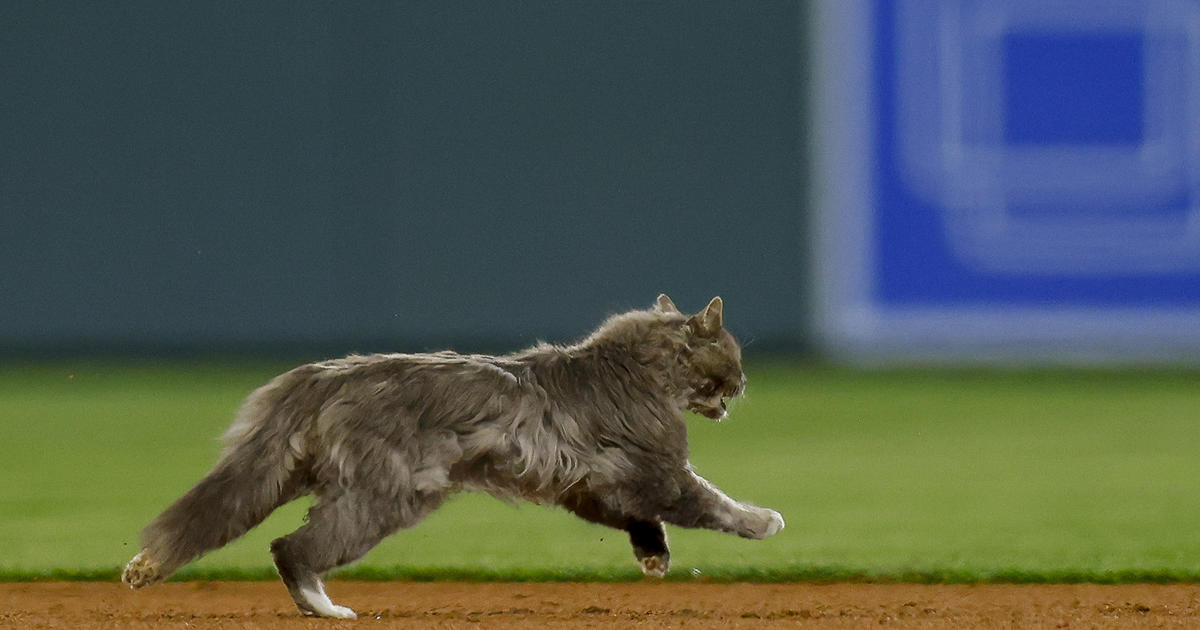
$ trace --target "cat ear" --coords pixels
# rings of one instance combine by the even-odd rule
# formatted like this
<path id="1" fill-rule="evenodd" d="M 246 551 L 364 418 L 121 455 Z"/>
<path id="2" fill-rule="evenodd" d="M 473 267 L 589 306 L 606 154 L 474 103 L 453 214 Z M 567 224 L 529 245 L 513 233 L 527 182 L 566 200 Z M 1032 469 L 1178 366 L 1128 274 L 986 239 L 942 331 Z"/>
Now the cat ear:
<path id="1" fill-rule="evenodd" d="M 707 306 L 702 311 L 691 318 L 689 322 L 697 333 L 704 335 L 710 336 L 714 335 L 722 329 L 723 321 L 723 301 L 719 296 L 713 298 Z"/>
<path id="2" fill-rule="evenodd" d="M 666 313 L 680 313 L 680 311 L 669 297 L 665 294 L 660 294 L 657 299 L 656 304 L 656 309 L 661 312 Z"/>

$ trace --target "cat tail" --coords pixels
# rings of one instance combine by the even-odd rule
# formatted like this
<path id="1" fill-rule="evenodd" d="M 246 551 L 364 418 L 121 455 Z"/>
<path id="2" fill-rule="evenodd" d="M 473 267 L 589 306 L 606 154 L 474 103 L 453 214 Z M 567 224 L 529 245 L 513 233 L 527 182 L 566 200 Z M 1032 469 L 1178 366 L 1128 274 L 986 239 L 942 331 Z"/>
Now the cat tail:
<path id="1" fill-rule="evenodd" d="M 142 549 L 125 567 L 121 581 L 136 589 L 165 580 L 184 564 L 239 537 L 265 519 L 274 509 L 301 495 L 306 490 L 297 463 L 303 456 L 303 439 L 285 409 L 287 396 L 281 378 L 250 395 L 234 425 L 225 435 L 226 451 L 211 472 L 170 506 L 144 529 L 141 536 Z"/>

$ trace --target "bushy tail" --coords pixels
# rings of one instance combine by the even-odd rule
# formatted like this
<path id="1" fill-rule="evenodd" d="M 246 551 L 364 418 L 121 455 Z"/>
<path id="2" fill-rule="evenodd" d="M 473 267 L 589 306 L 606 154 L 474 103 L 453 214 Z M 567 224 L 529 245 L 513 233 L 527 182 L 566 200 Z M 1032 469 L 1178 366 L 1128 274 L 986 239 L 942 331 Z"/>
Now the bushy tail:
<path id="1" fill-rule="evenodd" d="M 166 579 L 179 568 L 204 553 L 222 546 L 237 538 L 262 521 L 277 507 L 297 497 L 304 490 L 296 482 L 294 469 L 300 445 L 287 416 L 296 417 L 280 403 L 282 378 L 252 394 L 243 408 L 241 417 L 226 435 L 227 451 L 211 472 L 149 524 L 141 534 L 142 549 L 126 566 L 122 579 L 133 588 L 140 588 Z"/>

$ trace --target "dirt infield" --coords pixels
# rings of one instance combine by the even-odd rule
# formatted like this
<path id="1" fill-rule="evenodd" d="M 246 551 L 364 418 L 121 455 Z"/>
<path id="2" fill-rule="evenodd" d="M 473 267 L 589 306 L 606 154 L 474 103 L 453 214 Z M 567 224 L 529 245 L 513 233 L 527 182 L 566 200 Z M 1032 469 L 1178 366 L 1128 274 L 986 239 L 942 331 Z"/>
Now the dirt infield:
<path id="1" fill-rule="evenodd" d="M 357 609 L 360 618 L 352 622 L 301 618 L 279 583 L 235 582 L 172 583 L 134 592 L 114 583 L 0 583 L 0 628 L 240 628 L 269 630 L 292 628 L 784 628 L 1193 628 L 1200 627 L 1200 585 L 984 585 L 700 584 L 662 583 L 605 584 L 404 582 L 376 583 L 334 581 L 327 587 L 334 601 Z"/>

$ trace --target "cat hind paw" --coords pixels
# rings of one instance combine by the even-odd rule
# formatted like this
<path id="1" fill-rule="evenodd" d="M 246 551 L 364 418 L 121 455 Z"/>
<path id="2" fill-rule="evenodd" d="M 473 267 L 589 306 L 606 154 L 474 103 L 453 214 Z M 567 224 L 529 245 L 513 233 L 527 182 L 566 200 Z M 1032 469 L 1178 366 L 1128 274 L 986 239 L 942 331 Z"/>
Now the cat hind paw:
<path id="1" fill-rule="evenodd" d="M 133 589 L 137 589 L 157 583 L 163 579 L 158 562 L 149 556 L 145 548 L 131 559 L 124 569 L 122 576 L 122 581 Z"/>

